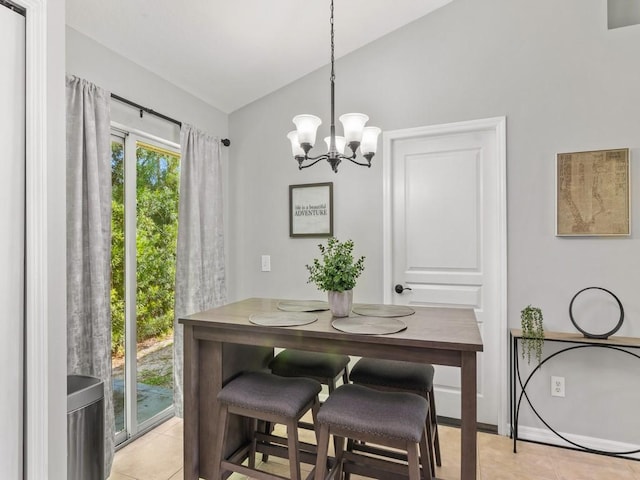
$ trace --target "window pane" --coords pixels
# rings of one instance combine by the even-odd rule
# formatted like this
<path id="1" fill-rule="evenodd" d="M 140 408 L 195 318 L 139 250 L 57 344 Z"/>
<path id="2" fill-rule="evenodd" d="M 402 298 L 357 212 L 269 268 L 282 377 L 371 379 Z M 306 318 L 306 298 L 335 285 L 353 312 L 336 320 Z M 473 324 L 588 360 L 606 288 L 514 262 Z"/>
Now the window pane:
<path id="1" fill-rule="evenodd" d="M 112 341 L 112 368 L 113 398 L 115 413 L 115 429 L 116 433 L 124 430 L 125 424 L 124 370 L 125 364 L 124 350 L 125 328 L 125 299 L 124 295 L 125 283 L 124 260 L 124 146 L 121 139 L 112 136 L 112 156 L 111 160 L 112 174 L 112 240 L 111 263 L 111 293 Z"/>
<path id="2" fill-rule="evenodd" d="M 136 290 L 137 352 L 137 412 L 138 424 L 142 423 L 173 404 L 173 333 L 175 266 L 178 222 L 179 154 L 151 145 L 138 143 L 136 151 L 137 173 L 136 267 L 137 286 Z"/>

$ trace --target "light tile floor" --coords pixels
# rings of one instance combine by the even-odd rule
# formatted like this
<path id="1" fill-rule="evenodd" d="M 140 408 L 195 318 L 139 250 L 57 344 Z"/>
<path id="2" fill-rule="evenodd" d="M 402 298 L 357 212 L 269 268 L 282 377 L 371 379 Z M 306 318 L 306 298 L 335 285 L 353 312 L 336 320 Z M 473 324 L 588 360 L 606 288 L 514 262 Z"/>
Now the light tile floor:
<path id="1" fill-rule="evenodd" d="M 640 480 L 640 462 L 591 454 L 524 442 L 518 442 L 518 454 L 512 454 L 512 443 L 509 438 L 490 434 L 480 433 L 478 437 L 478 480 Z M 183 478 L 182 461 L 182 420 L 173 418 L 117 452 L 109 480 L 178 480 Z M 437 479 L 448 480 L 459 479 L 460 433 L 458 429 L 440 426 L 443 466 L 437 469 Z M 289 476 L 286 461 L 271 456 L 267 470 L 283 475 Z M 235 474 L 230 478 L 236 480 L 243 480 L 242 476 Z M 303 471 L 308 473 L 311 467 L 303 464 Z M 360 480 L 354 475 L 353 480 Z"/>

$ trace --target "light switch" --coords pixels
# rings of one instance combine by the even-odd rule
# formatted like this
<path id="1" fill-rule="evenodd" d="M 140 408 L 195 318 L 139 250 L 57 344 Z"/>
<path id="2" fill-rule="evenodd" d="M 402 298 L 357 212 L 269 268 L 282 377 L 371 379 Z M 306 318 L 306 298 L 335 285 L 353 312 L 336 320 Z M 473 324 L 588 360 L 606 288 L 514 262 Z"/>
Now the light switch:
<path id="1" fill-rule="evenodd" d="M 261 269 L 263 272 L 267 272 L 271 271 L 271 266 L 270 255 L 262 255 L 261 260 Z"/>

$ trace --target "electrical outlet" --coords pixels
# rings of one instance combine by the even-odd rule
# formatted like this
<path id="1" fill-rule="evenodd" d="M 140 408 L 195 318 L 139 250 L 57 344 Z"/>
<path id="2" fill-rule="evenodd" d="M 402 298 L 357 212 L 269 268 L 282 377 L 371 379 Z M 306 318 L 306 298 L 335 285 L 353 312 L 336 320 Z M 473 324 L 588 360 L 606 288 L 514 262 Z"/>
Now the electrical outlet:
<path id="1" fill-rule="evenodd" d="M 565 377 L 553 376 L 551 378 L 551 395 L 558 397 L 565 397 Z"/>
<path id="2" fill-rule="evenodd" d="M 267 272 L 271 271 L 271 264 L 270 255 L 262 255 L 261 260 L 261 268 L 262 272 Z"/>

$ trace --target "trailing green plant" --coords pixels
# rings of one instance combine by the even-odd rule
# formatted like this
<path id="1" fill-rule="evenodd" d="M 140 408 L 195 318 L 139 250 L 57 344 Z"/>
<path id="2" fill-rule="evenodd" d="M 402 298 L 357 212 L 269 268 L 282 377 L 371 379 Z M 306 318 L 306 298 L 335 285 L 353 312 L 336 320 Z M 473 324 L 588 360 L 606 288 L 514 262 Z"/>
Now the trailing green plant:
<path id="1" fill-rule="evenodd" d="M 534 353 L 538 363 L 541 361 L 544 341 L 543 316 L 541 309 L 529 305 L 521 311 L 522 341 L 522 358 L 524 359 L 526 352 L 528 364 L 531 362 L 531 354 Z"/>
<path id="2" fill-rule="evenodd" d="M 314 259 L 312 265 L 306 265 L 309 275 L 308 283 L 315 283 L 318 288 L 323 291 L 332 291 L 341 292 L 353 289 L 356 285 L 356 281 L 363 271 L 365 257 L 361 256 L 358 260 L 354 261 L 353 253 L 354 245 L 353 240 L 348 240 L 341 242 L 334 237 L 330 237 L 327 242 L 327 245 L 319 244 L 318 247 L 321 253 L 322 259 Z"/>

